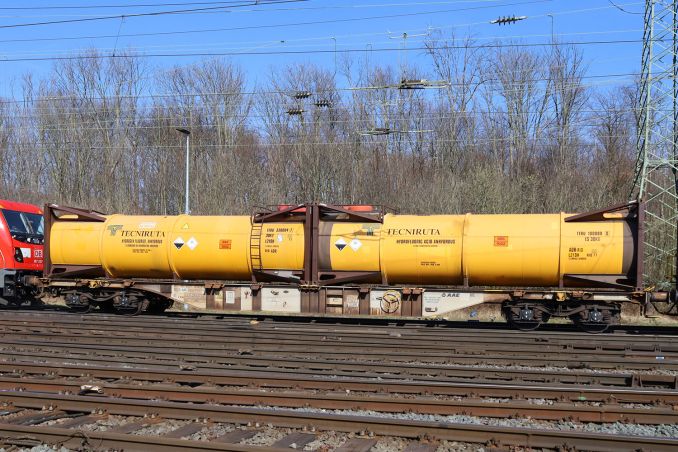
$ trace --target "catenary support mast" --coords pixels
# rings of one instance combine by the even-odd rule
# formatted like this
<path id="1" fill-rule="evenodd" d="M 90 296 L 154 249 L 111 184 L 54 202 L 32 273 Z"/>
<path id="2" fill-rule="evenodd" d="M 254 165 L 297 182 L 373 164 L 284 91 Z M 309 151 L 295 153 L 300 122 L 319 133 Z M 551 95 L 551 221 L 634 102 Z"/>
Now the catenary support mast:
<path id="1" fill-rule="evenodd" d="M 632 197 L 646 204 L 646 216 L 644 240 L 644 277 L 646 285 L 653 285 L 660 289 L 668 289 L 676 285 L 676 264 L 678 245 L 678 100 L 677 60 L 678 52 L 677 27 L 678 1 L 660 0 L 646 0 L 639 104 L 636 170 L 632 192 Z"/>

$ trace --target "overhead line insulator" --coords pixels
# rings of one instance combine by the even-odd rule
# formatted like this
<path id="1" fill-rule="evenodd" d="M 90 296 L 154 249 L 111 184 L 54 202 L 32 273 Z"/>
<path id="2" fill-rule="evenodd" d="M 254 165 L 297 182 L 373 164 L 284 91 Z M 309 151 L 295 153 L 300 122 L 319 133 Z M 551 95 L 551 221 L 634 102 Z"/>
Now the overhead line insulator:
<path id="1" fill-rule="evenodd" d="M 514 16 L 501 16 L 498 18 L 491 21 L 490 20 L 490 24 L 506 25 L 513 24 L 519 21 L 521 21 L 527 19 L 527 16 L 518 16 L 512 15 Z"/>

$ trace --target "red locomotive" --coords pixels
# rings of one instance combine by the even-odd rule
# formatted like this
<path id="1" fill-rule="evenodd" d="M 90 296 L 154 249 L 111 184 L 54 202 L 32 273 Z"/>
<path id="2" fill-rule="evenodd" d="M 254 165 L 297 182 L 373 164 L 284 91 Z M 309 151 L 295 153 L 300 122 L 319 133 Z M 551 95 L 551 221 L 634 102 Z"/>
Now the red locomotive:
<path id="1" fill-rule="evenodd" d="M 44 221 L 41 209 L 34 205 L 4 200 L 0 200 L 0 299 L 6 304 L 20 304 L 27 300 L 32 300 L 35 288 L 29 285 L 24 284 L 24 277 L 42 274 L 44 262 L 43 246 L 44 238 Z"/>

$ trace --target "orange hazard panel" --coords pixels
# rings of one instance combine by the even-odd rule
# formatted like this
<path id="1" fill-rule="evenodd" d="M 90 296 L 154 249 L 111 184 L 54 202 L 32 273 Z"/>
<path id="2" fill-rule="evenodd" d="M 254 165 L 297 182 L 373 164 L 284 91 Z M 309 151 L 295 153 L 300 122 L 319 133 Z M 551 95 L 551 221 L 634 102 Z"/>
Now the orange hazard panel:
<path id="1" fill-rule="evenodd" d="M 508 236 L 495 236 L 494 239 L 494 246 L 500 246 L 504 247 L 508 246 Z"/>

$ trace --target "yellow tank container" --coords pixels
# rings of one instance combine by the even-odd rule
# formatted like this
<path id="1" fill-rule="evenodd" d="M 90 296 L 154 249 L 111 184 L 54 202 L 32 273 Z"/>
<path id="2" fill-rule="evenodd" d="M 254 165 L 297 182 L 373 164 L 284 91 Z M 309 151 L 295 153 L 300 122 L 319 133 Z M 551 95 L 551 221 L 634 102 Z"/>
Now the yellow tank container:
<path id="1" fill-rule="evenodd" d="M 252 228 L 250 216 L 142 216 L 112 215 L 104 222 L 82 222 L 62 221 L 54 223 L 51 230 L 50 250 L 52 262 L 56 264 L 81 265 L 101 265 L 110 277 L 247 280 L 251 278 L 252 254 L 259 257 L 254 261 L 264 269 L 288 270 L 295 271 L 303 268 L 304 248 L 303 225 L 296 223 L 268 223 L 264 225 L 259 241 L 251 241 Z"/>

